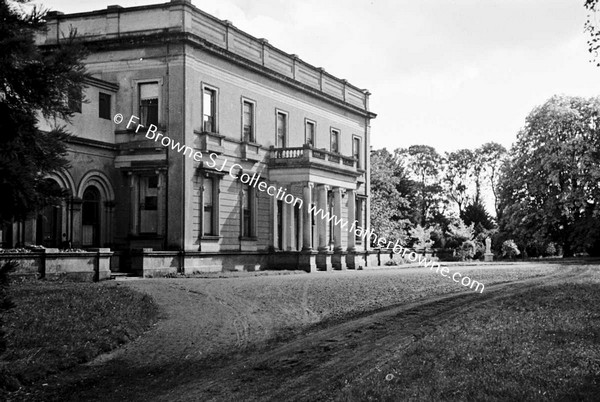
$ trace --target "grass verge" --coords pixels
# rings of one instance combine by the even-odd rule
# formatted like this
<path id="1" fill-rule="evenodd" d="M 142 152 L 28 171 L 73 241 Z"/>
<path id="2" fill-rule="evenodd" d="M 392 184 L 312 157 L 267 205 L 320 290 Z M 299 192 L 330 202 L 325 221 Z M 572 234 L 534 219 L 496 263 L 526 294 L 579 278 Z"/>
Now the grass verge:
<path id="1" fill-rule="evenodd" d="M 158 319 L 158 308 L 150 297 L 114 283 L 91 283 L 55 282 L 25 280 L 10 282 L 9 294 L 16 306 L 5 315 L 8 348 L 0 360 L 0 390 L 13 390 L 21 384 L 26 385 L 57 372 L 91 360 L 98 355 L 109 351 L 137 337 Z M 5 383 L 1 384 L 3 378 Z"/>
<path id="2" fill-rule="evenodd" d="M 408 349 L 398 352 L 360 377 L 351 381 L 343 390 L 338 400 L 375 400 L 379 401 L 420 400 L 596 400 L 600 392 L 600 283 L 568 284 L 540 288 L 500 302 L 496 301 L 464 313 L 459 321 L 443 324 L 430 334 L 412 344 Z"/>

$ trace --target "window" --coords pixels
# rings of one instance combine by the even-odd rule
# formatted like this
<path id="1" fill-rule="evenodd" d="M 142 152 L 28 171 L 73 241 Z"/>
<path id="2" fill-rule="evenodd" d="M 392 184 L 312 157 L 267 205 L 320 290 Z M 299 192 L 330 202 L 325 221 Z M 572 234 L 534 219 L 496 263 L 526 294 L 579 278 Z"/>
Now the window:
<path id="1" fill-rule="evenodd" d="M 204 86 L 203 91 L 203 124 L 202 129 L 206 132 L 217 132 L 216 127 L 216 90 Z"/>
<path id="2" fill-rule="evenodd" d="M 287 114 L 283 112 L 277 112 L 276 129 L 276 148 L 286 148 L 287 126 Z"/>
<path id="3" fill-rule="evenodd" d="M 244 100 L 242 103 L 242 140 L 245 142 L 255 142 L 254 133 L 254 122 L 255 118 L 254 103 Z"/>
<path id="4" fill-rule="evenodd" d="M 111 107 L 110 103 L 111 95 L 100 92 L 99 95 L 99 118 L 107 119 L 111 119 L 110 113 L 111 115 Z"/>
<path id="5" fill-rule="evenodd" d="M 147 83 L 139 84 L 139 106 L 140 124 L 147 128 L 152 124 L 158 127 L 159 95 L 159 86 L 157 82 L 152 83 Z"/>
<path id="6" fill-rule="evenodd" d="M 310 146 L 313 147 L 315 146 L 315 122 L 306 120 L 305 125 L 305 144 Z"/>
<path id="7" fill-rule="evenodd" d="M 158 230 L 158 189 L 159 185 L 158 175 L 151 176 L 141 176 L 139 182 L 139 192 L 140 214 L 139 218 L 140 222 L 140 233 L 150 233 L 155 234 Z"/>
<path id="8" fill-rule="evenodd" d="M 248 185 L 244 185 L 242 189 L 242 226 L 241 237 L 251 237 L 254 235 L 253 220 L 253 192 Z"/>
<path id="9" fill-rule="evenodd" d="M 330 151 L 336 153 L 340 152 L 339 151 L 339 131 L 335 129 L 331 129 L 331 134 Z"/>
<path id="10" fill-rule="evenodd" d="M 357 159 L 357 163 L 356 167 L 361 169 L 361 155 L 360 138 L 356 137 L 353 137 L 353 152 L 352 156 Z"/>
<path id="11" fill-rule="evenodd" d="M 76 113 L 81 113 L 82 109 L 82 94 L 80 90 L 78 89 L 71 88 L 68 92 L 68 106 L 70 111 Z"/>
<path id="12" fill-rule="evenodd" d="M 215 184 L 216 178 L 212 177 L 205 177 L 203 185 L 203 234 L 206 236 L 212 236 L 217 235 L 216 209 L 216 205 L 215 201 L 216 197 L 216 188 Z"/>

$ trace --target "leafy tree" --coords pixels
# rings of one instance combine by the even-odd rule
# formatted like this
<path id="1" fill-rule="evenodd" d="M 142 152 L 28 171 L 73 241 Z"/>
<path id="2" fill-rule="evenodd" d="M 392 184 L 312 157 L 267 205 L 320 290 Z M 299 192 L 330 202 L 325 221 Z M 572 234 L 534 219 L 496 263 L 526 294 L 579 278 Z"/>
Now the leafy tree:
<path id="1" fill-rule="evenodd" d="M 405 240 L 412 225 L 409 218 L 412 212 L 411 202 L 406 196 L 410 191 L 411 186 L 404 173 L 402 166 L 395 163 L 391 154 L 385 148 L 371 152 L 371 226 L 381 237 Z M 399 191 L 406 187 L 408 191 L 404 192 Z"/>
<path id="2" fill-rule="evenodd" d="M 600 210 L 598 203 L 600 199 L 600 131 L 598 127 L 598 114 L 600 110 L 600 98 L 585 99 L 578 97 L 554 96 L 543 105 L 534 109 L 527 118 L 525 126 L 519 133 L 508 164 L 504 167 L 500 185 L 500 194 L 502 210 L 501 230 L 509 234 L 518 243 L 526 246 L 530 243 L 542 245 L 552 241 L 563 247 L 563 256 L 571 256 L 574 252 L 589 250 L 599 244 Z"/>
<path id="3" fill-rule="evenodd" d="M 446 153 L 444 182 L 446 183 L 448 197 L 458 205 L 459 213 L 462 215 L 464 207 L 470 199 L 468 191 L 470 186 L 472 173 L 472 167 L 474 160 L 474 152 L 468 149 L 461 149 L 453 152 Z"/>
<path id="4" fill-rule="evenodd" d="M 493 228 L 494 224 L 491 217 L 488 213 L 485 208 L 481 203 L 477 203 L 473 202 L 467 206 L 463 212 L 460 216 L 461 218 L 467 225 L 474 224 L 476 228 L 480 227 L 484 229 L 489 230 Z M 480 232 L 482 230 L 476 230 L 476 232 Z"/>
<path id="5" fill-rule="evenodd" d="M 456 248 L 461 246 L 465 241 L 469 241 L 473 240 L 474 236 L 474 224 L 466 225 L 462 220 L 458 220 L 458 222 L 449 225 L 447 235 L 449 239 L 447 246 L 451 248 Z"/>
<path id="6" fill-rule="evenodd" d="M 600 66 L 600 62 L 598 62 L 598 51 L 600 48 L 600 31 L 596 23 L 596 17 L 595 19 L 598 4 L 598 0 L 585 0 L 584 7 L 589 11 L 584 28 L 588 32 L 590 37 L 588 40 L 588 50 L 592 55 L 592 59 L 591 61 L 595 62 L 597 66 Z"/>
<path id="7" fill-rule="evenodd" d="M 418 216 L 417 223 L 423 226 L 433 222 L 433 218 L 437 210 L 443 207 L 444 202 L 441 181 L 439 177 L 442 166 L 442 158 L 433 147 L 425 145 L 414 145 L 406 149 L 400 149 L 395 152 L 405 160 L 409 177 L 417 183 L 416 187 L 418 195 Z"/>
<path id="8" fill-rule="evenodd" d="M 413 247 L 417 249 L 427 249 L 432 247 L 433 243 L 431 236 L 435 228 L 424 228 L 418 225 L 416 227 L 410 230 L 410 234 L 411 238 L 415 240 Z"/>
<path id="9" fill-rule="evenodd" d="M 515 257 L 516 256 L 520 255 L 520 252 L 518 247 L 514 240 L 510 239 L 505 241 L 502 244 L 502 256 L 507 257 L 511 259 Z"/>
<path id="10" fill-rule="evenodd" d="M 485 143 L 476 151 L 479 155 L 493 194 L 494 198 L 494 203 L 496 218 L 500 218 L 501 212 L 498 203 L 498 186 L 500 169 L 505 162 L 507 153 L 506 148 L 500 144 L 493 142 Z"/>
<path id="11" fill-rule="evenodd" d="M 0 172 L 0 222 L 25 219 L 30 213 L 56 200 L 61 194 L 44 179 L 47 174 L 67 167 L 65 139 L 69 136 L 57 122 L 70 120 L 71 112 L 68 103 L 68 94 L 81 94 L 86 74 L 82 60 L 86 53 L 84 48 L 76 43 L 74 31 L 57 46 L 39 48 L 34 41 L 36 34 L 44 29 L 44 11 L 35 8 L 28 14 L 21 12 L 17 6 L 26 0 L 15 1 L 0 0 L 0 107 Z M 54 128 L 48 132 L 42 132 L 36 127 L 39 115 L 51 122 Z"/>

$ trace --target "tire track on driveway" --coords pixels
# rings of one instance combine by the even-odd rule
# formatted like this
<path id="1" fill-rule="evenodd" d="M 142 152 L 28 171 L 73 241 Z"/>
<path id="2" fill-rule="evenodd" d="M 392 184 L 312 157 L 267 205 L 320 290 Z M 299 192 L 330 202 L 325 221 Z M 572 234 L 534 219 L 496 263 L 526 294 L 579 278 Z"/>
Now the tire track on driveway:
<path id="1" fill-rule="evenodd" d="M 257 401 L 304 400 L 309 401 L 330 399 L 347 381 L 376 369 L 416 341 L 434 331 L 436 327 L 449 321 L 459 319 L 464 310 L 522 293 L 536 287 L 550 285 L 584 276 L 590 268 L 570 267 L 551 275 L 487 286 L 483 294 L 470 292 L 440 296 L 391 308 L 305 335 L 271 350 L 251 354 L 184 384 L 159 396 L 156 400 L 212 400 L 219 401 L 234 400 Z"/>

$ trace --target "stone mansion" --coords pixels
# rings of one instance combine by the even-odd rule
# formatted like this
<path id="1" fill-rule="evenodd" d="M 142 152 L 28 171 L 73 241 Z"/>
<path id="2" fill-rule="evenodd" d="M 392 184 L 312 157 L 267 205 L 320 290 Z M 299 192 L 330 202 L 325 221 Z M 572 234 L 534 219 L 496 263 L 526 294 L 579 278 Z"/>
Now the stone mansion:
<path id="1" fill-rule="evenodd" d="M 306 62 L 236 28 L 231 22 L 218 19 L 194 7 L 189 0 L 172 0 L 168 3 L 126 8 L 110 6 L 103 10 L 71 14 L 52 12 L 47 17 L 48 31 L 37 39 L 39 46 L 54 46 L 66 36 L 72 26 L 90 51 L 85 61 L 89 74 L 82 102 L 72 101 L 74 117 L 66 129 L 74 135 L 68 144 L 71 167 L 48 178 L 69 193 L 62 206 L 47 206 L 36 218 L 4 228 L 4 244 L 38 244 L 56 248 L 66 241 L 76 248 L 110 247 L 115 253 L 112 270 L 138 270 L 149 273 L 274 269 L 318 270 L 362 267 L 368 246 L 363 239 L 309 213 L 310 204 L 364 227 L 369 227 L 370 122 L 376 115 L 369 110 L 369 92 Z M 300 209 L 238 180 L 209 162 L 209 153 L 236 164 L 238 173 L 260 174 L 261 180 L 304 202 Z M 154 125 L 161 133 L 206 155 L 202 160 L 184 156 L 172 148 L 145 137 L 146 130 L 126 125 L 133 114 L 144 128 Z M 124 122 L 117 125 L 116 114 L 124 116 Z"/>

